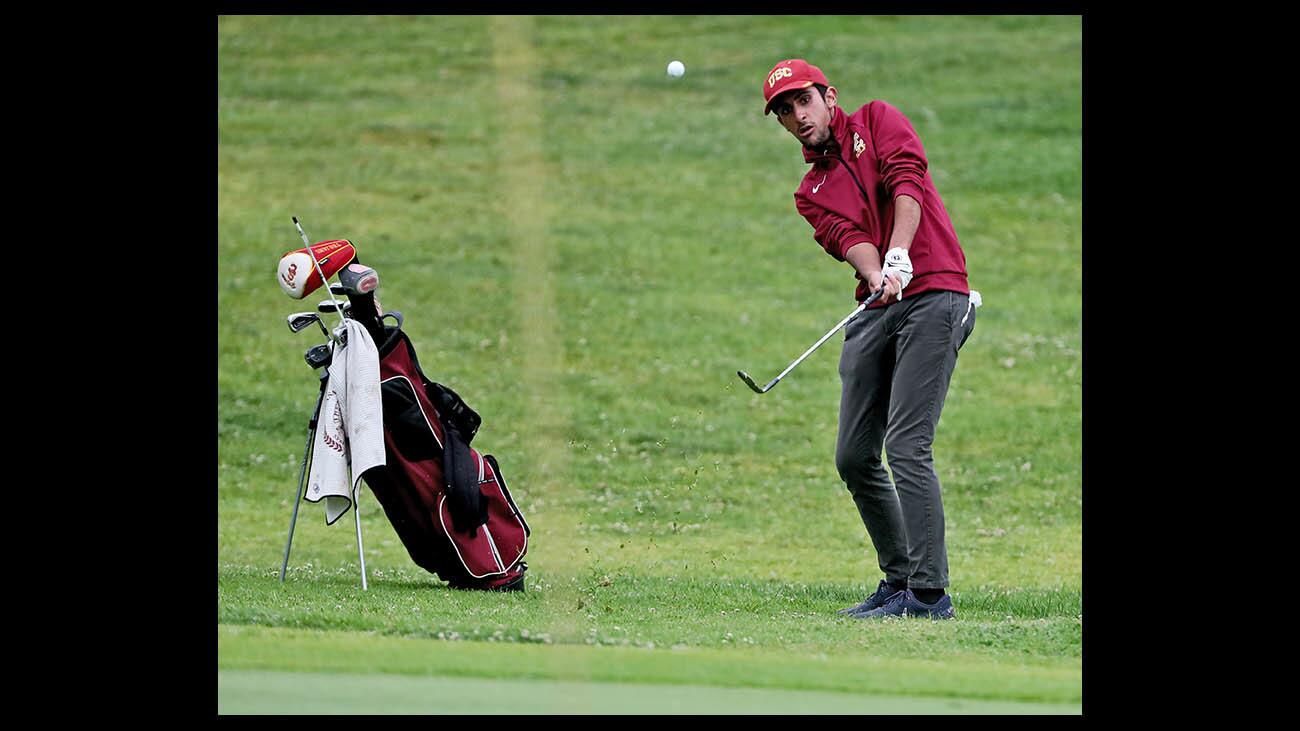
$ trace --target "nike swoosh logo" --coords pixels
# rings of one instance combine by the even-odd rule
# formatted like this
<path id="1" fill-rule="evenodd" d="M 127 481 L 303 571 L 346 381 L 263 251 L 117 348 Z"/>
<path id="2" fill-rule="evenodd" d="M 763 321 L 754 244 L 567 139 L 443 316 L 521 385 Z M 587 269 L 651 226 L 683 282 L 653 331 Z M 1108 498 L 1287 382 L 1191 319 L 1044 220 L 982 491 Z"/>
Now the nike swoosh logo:
<path id="1" fill-rule="evenodd" d="M 816 185 L 812 189 L 812 193 L 815 194 L 817 193 L 826 180 L 827 175 L 824 175 L 823 180 Z"/>

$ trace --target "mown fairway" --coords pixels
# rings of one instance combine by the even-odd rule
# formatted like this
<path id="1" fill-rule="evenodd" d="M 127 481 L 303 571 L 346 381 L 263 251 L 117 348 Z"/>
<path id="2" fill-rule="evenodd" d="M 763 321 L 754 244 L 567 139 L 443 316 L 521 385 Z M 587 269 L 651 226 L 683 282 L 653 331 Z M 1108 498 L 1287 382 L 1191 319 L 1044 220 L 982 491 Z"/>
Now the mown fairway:
<path id="1" fill-rule="evenodd" d="M 218 22 L 218 621 L 220 712 L 465 712 L 463 694 L 483 699 L 482 712 L 609 712 L 608 699 L 644 697 L 644 685 L 666 686 L 661 712 L 1041 712 L 1078 711 L 1082 700 L 1082 241 L 1081 19 L 1048 17 L 221 17 Z M 734 374 L 744 368 L 763 384 L 854 307 L 852 269 L 826 256 L 794 209 L 792 193 L 806 167 L 795 141 L 762 111 L 761 82 L 775 61 L 804 56 L 825 70 L 849 111 L 877 97 L 897 105 L 918 129 L 985 304 L 957 366 L 933 450 L 944 489 L 955 621 L 862 623 L 833 614 L 871 591 L 880 577 L 873 549 L 832 462 L 839 391 L 837 335 L 766 396 L 753 395 Z M 314 308 L 320 292 L 294 302 L 273 281 L 278 256 L 301 245 L 289 217 L 298 215 L 312 241 L 348 237 L 380 275 L 384 308 L 401 311 L 426 373 L 458 391 L 485 419 L 474 446 L 496 456 L 533 529 L 525 595 L 458 594 L 413 564 L 368 490 L 360 498 L 370 590 L 361 591 L 352 516 L 327 528 L 321 506 L 302 506 L 287 583 L 276 581 L 316 382 L 301 355 L 322 336 L 287 331 L 284 315 Z M 372 687 L 409 688 L 409 694 L 345 694 L 315 709 L 301 697 L 338 674 L 373 676 Z M 494 708 L 488 678 L 515 699 Z M 670 59 L 687 64 L 683 79 L 665 77 Z M 745 701 L 752 689 L 768 689 L 763 703 Z M 654 710 L 630 701 L 614 710 Z"/>

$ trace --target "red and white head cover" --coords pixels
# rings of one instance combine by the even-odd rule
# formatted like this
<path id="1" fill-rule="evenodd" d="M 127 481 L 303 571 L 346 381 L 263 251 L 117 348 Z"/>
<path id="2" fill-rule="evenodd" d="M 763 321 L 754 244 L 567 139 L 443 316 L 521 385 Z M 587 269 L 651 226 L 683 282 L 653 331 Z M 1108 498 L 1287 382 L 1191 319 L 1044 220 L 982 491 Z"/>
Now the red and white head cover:
<path id="1" fill-rule="evenodd" d="M 320 287 L 323 282 L 321 274 L 317 269 L 306 247 L 286 252 L 279 261 L 277 280 L 283 290 L 293 299 L 302 299 Z M 311 249 L 324 274 L 324 279 L 328 279 L 354 259 L 356 255 L 355 246 L 348 240 L 328 240 L 312 245 Z"/>

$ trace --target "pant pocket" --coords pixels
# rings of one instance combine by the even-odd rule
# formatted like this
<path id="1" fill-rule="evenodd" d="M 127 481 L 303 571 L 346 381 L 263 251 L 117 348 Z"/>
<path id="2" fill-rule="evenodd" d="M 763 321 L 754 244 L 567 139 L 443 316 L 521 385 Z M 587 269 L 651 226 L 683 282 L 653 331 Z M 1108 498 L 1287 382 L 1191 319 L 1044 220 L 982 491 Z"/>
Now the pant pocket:
<path id="1" fill-rule="evenodd" d="M 968 296 L 962 296 L 954 292 L 952 296 L 954 304 L 953 310 L 954 320 L 953 330 L 956 341 L 954 350 L 959 351 L 972 333 L 975 325 L 976 309 Z"/>

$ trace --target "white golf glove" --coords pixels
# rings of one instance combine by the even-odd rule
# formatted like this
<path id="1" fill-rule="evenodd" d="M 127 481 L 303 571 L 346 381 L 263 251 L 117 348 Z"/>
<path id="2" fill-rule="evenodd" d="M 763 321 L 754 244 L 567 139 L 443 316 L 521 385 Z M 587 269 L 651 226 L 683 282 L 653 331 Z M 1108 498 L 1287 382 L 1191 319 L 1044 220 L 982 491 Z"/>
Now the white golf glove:
<path id="1" fill-rule="evenodd" d="M 913 268 L 906 249 L 895 247 L 886 253 L 882 270 L 882 278 L 894 274 L 899 280 L 900 288 L 897 298 L 901 301 L 903 295 L 902 291 L 911 281 L 913 274 Z"/>
<path id="2" fill-rule="evenodd" d="M 980 292 L 972 289 L 969 293 L 968 309 L 959 324 L 963 326 L 968 318 L 970 313 L 974 309 L 978 309 L 982 304 L 982 297 Z"/>

